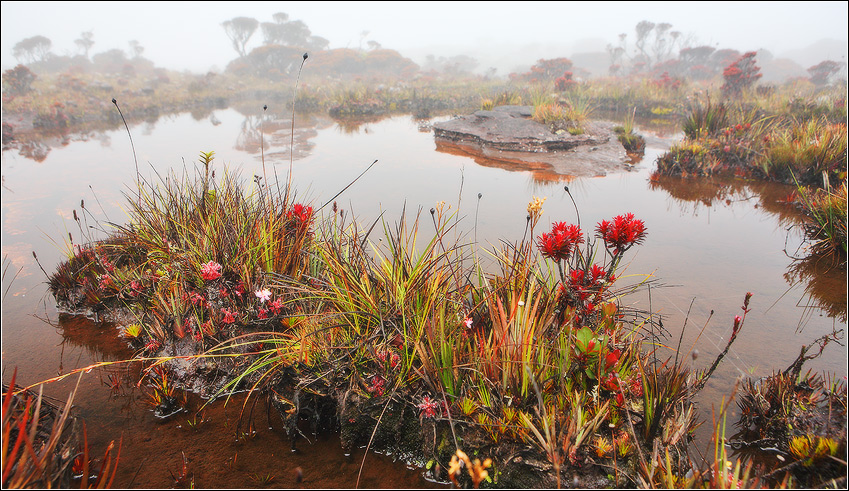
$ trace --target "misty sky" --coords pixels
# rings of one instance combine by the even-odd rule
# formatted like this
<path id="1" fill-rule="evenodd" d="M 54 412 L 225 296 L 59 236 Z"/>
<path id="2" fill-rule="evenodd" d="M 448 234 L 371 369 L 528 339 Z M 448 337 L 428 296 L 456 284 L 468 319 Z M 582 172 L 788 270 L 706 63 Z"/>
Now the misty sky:
<path id="1" fill-rule="evenodd" d="M 74 41 L 84 31 L 93 31 L 94 44 L 90 55 L 116 48 L 129 52 L 129 40 L 137 40 L 144 49 L 143 56 L 168 69 L 204 72 L 214 67 L 221 71 L 236 54 L 220 23 L 238 16 L 252 17 L 261 22 L 271 22 L 274 12 L 287 12 L 292 20 L 303 20 L 314 34 L 329 39 L 331 48 L 366 46 L 369 39 L 419 61 L 429 52 L 441 56 L 465 54 L 479 55 L 483 50 L 513 52 L 524 46 L 536 47 L 535 56 L 543 47 L 553 51 L 549 56 L 568 56 L 575 52 L 603 50 L 607 43 L 617 43 L 619 33 L 627 33 L 633 41 L 635 25 L 642 20 L 671 23 L 673 29 L 694 37 L 696 44 L 747 51 L 765 48 L 777 56 L 787 50 L 803 48 L 824 38 L 847 42 L 848 2 L 367 2 L 36 2 L 2 1 L 2 69 L 18 64 L 11 51 L 15 43 L 38 34 L 51 39 L 55 54 L 72 55 L 78 52 Z M 262 35 L 258 28 L 247 49 L 261 45 Z"/>

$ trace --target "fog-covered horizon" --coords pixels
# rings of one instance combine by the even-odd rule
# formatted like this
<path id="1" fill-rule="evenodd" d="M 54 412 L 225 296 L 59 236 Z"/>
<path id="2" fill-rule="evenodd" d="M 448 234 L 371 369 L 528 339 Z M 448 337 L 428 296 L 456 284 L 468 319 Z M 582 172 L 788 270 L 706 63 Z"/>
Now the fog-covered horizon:
<path id="1" fill-rule="evenodd" d="M 542 57 L 568 57 L 578 53 L 604 53 L 606 44 L 617 45 L 621 33 L 633 44 L 637 22 L 667 23 L 692 45 L 744 51 L 768 50 L 773 56 L 782 57 L 828 39 L 829 47 L 814 55 L 820 59 L 793 61 L 812 64 L 827 59 L 845 63 L 849 12 L 846 2 L 526 2 L 300 2 L 35 2 L 3 1 L 2 6 L 2 66 L 5 71 L 20 62 L 11 54 L 15 44 L 36 34 L 50 39 L 53 54 L 72 56 L 81 53 L 75 41 L 84 32 L 92 32 L 91 55 L 117 48 L 130 53 L 129 41 L 137 41 L 142 56 L 167 69 L 200 73 L 212 70 L 221 71 L 238 55 L 221 24 L 235 17 L 251 17 L 261 22 L 272 22 L 272 14 L 283 12 L 307 25 L 312 34 L 326 39 L 330 48 L 362 48 L 378 46 L 393 49 L 421 64 L 427 55 L 442 56 L 470 55 L 479 61 L 481 70 L 492 66 L 500 76 Z M 248 51 L 263 44 L 262 30 L 258 28 L 246 45 Z"/>

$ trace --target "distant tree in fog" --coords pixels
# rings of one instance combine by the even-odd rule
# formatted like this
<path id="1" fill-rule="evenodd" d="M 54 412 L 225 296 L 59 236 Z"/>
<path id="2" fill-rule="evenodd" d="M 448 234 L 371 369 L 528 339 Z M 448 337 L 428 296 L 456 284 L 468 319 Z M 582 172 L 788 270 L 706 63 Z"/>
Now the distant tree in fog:
<path id="1" fill-rule="evenodd" d="M 129 43 L 131 51 L 134 57 L 139 57 L 143 53 L 144 49 L 137 40 L 130 40 Z"/>
<path id="2" fill-rule="evenodd" d="M 240 57 L 246 56 L 245 46 L 259 25 L 259 22 L 255 19 L 247 17 L 236 17 L 232 19 L 224 22 L 223 21 L 222 26 Z"/>
<path id="3" fill-rule="evenodd" d="M 93 32 L 91 31 L 81 32 L 81 37 L 73 42 L 79 47 L 84 57 L 88 58 L 90 50 L 94 43 L 93 39 Z"/>
<path id="4" fill-rule="evenodd" d="M 52 43 L 49 39 L 41 35 L 37 35 L 23 40 L 14 45 L 13 50 L 13 56 L 20 61 L 31 63 L 42 61 L 49 55 Z"/>
<path id="5" fill-rule="evenodd" d="M 638 52 L 634 58 L 637 58 L 646 63 L 651 59 L 646 49 L 646 44 L 648 41 L 649 35 L 654 29 L 656 25 L 651 22 L 643 20 L 638 23 L 635 29 L 636 31 L 636 37 L 635 46 Z"/>
<path id="6" fill-rule="evenodd" d="M 264 44 L 271 45 L 294 46 L 304 48 L 310 51 L 316 51 L 326 49 L 330 42 L 322 37 L 312 35 L 311 31 L 303 21 L 299 20 L 290 21 L 288 14 L 280 12 L 272 16 L 274 22 L 264 22 L 260 24 L 263 34 L 264 40 Z"/>
<path id="7" fill-rule="evenodd" d="M 811 82 L 818 86 L 822 86 L 828 84 L 831 77 L 839 72 L 846 64 L 838 62 L 826 60 L 807 69 L 811 76 L 810 78 Z"/>

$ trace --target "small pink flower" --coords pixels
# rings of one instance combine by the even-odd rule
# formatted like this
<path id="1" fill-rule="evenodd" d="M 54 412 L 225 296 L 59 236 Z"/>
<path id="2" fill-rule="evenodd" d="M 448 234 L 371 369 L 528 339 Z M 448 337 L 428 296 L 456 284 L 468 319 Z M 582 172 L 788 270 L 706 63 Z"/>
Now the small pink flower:
<path id="1" fill-rule="evenodd" d="M 736 335 L 740 327 L 742 320 L 741 316 L 737 315 L 734 319 L 733 329 L 732 334 L 733 336 Z"/>
<path id="2" fill-rule="evenodd" d="M 270 299 L 271 293 L 268 289 L 261 289 L 263 290 L 258 290 L 254 292 L 256 297 L 260 300 L 261 304 L 268 300 Z"/>
<path id="3" fill-rule="evenodd" d="M 214 261 L 210 261 L 203 265 L 201 269 L 201 274 L 203 279 L 207 281 L 211 281 L 216 279 L 221 276 L 221 272 L 222 266 Z"/>
<path id="4" fill-rule="evenodd" d="M 464 321 L 463 321 L 466 326 L 467 329 L 469 329 L 472 327 L 473 321 L 471 318 L 465 318 Z"/>

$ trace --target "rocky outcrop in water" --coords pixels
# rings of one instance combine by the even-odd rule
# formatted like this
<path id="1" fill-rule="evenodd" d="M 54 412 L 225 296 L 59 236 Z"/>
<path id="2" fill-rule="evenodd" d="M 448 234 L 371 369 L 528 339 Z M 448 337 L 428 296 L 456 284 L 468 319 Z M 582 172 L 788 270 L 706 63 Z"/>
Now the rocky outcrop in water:
<path id="1" fill-rule="evenodd" d="M 471 155 L 497 161 L 524 162 L 531 168 L 537 167 L 541 164 L 550 168 L 558 174 L 583 177 L 605 175 L 609 172 L 625 169 L 625 151 L 613 132 L 613 124 L 603 122 L 587 122 L 582 125 L 583 133 L 574 135 L 564 130 L 552 132 L 548 126 L 532 119 L 532 108 L 528 106 L 499 106 L 492 110 L 483 110 L 432 125 L 438 149 L 445 147 L 459 148 Z"/>

